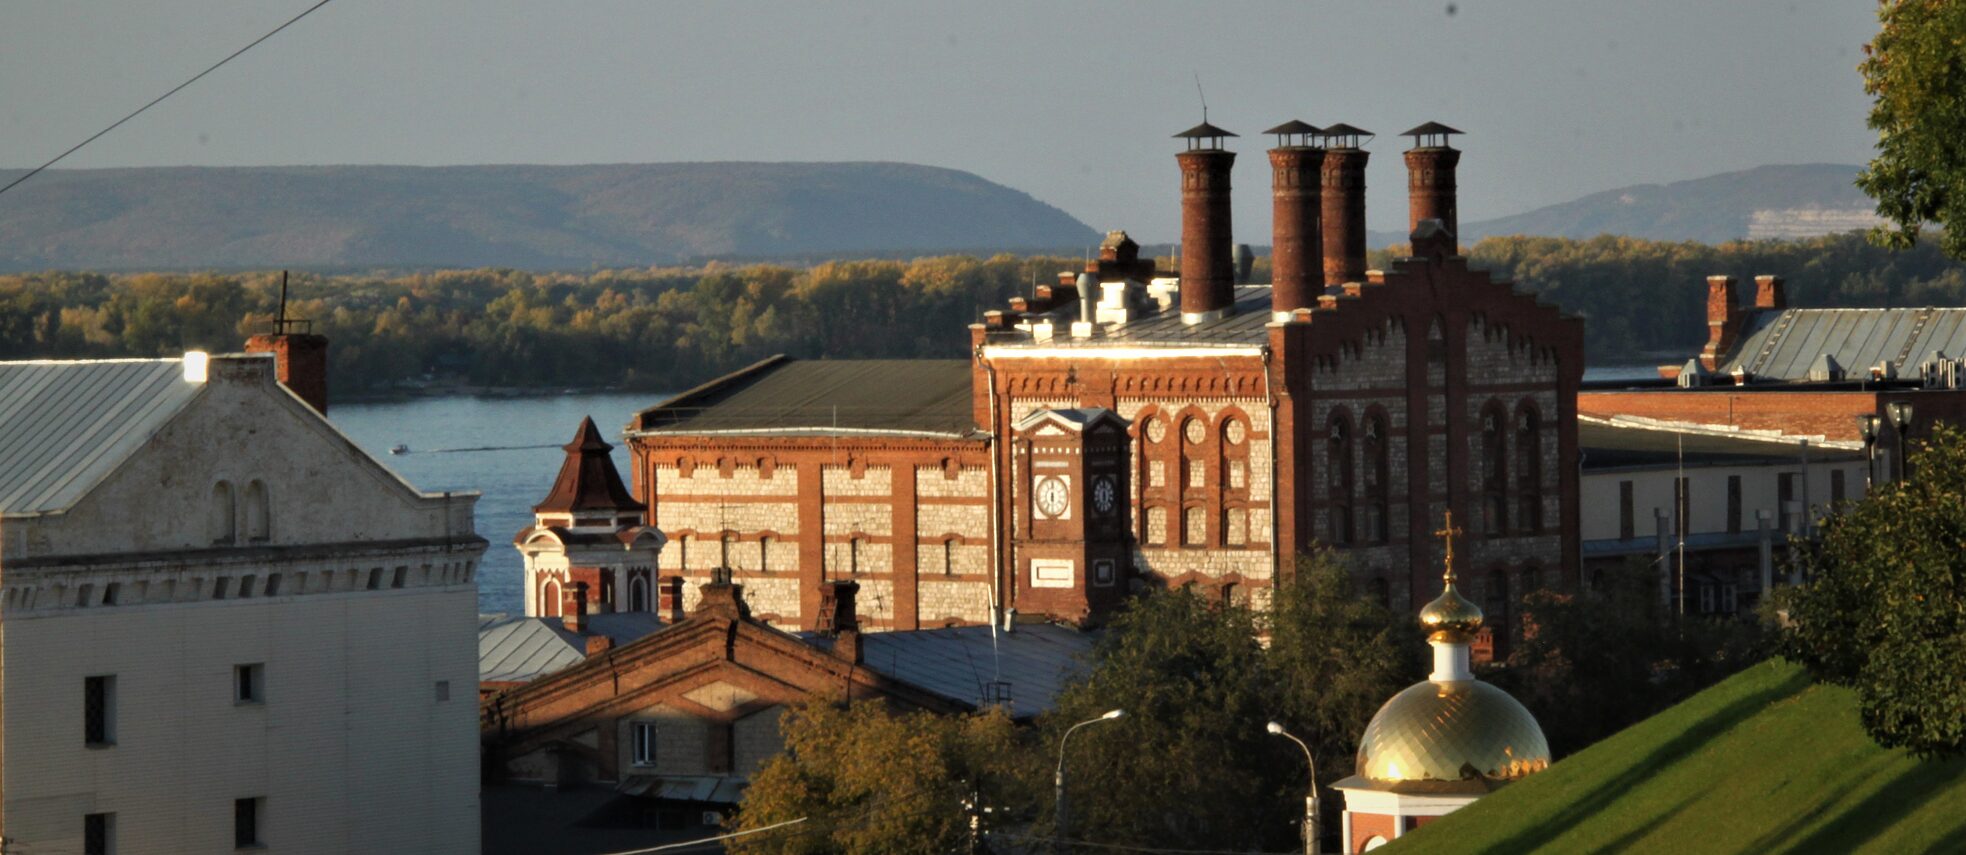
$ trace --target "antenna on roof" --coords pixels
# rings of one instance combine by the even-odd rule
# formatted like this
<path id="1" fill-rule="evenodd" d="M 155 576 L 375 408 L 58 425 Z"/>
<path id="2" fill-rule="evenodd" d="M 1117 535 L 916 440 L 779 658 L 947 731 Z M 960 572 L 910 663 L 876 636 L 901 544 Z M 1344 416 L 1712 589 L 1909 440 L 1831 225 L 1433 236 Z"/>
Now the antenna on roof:
<path id="1" fill-rule="evenodd" d="M 1202 114 L 1202 120 L 1205 125 L 1208 120 L 1207 115 L 1208 109 L 1201 83 L 1199 79 L 1198 70 L 1191 73 L 1193 73 L 1199 99 L 1201 104 Z"/>
<path id="2" fill-rule="evenodd" d="M 288 290 L 288 271 L 283 269 L 281 284 L 280 299 L 276 321 L 276 332 L 284 332 L 286 321 L 286 310 Z"/>

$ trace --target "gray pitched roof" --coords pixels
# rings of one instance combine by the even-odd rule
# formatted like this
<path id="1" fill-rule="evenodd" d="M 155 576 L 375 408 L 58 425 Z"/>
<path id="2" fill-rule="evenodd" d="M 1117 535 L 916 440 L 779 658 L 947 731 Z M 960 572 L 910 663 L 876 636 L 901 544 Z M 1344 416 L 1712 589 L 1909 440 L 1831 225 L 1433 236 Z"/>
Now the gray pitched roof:
<path id="1" fill-rule="evenodd" d="M 1895 365 L 1899 376 L 1915 375 L 1919 365 L 1942 351 L 1955 358 L 1966 354 L 1966 308 L 1876 308 L 1870 309 L 1793 309 L 1753 312 L 1741 340 L 1722 364 L 1719 373 L 1727 374 L 1743 368 L 1755 378 L 1786 381 L 1807 381 L 1811 366 L 1827 353 L 1852 376 L 1868 376 L 1869 369 L 1885 361 Z"/>
<path id="2" fill-rule="evenodd" d="M 1027 337 L 991 343 L 1012 347 L 1060 348 L 1065 347 L 1110 347 L 1118 344 L 1148 346 L 1176 346 L 1185 347 L 1208 346 L 1242 347 L 1263 345 L 1269 341 L 1267 327 L 1272 322 L 1271 285 L 1239 285 L 1235 289 L 1234 314 L 1193 324 L 1184 323 L 1178 310 L 1160 311 L 1127 323 L 1106 328 L 1100 335 L 1089 338 L 1075 338 L 1060 332 L 1045 341 L 1037 341 Z"/>
<path id="3" fill-rule="evenodd" d="M 182 359 L 157 359 L 0 362 L 0 514 L 31 514 L 66 510 L 112 472 L 203 390 L 203 384 L 184 381 Z"/>
<path id="4" fill-rule="evenodd" d="M 586 655 L 584 639 L 565 628 L 561 619 L 494 614 L 479 616 L 479 678 L 481 682 L 527 682 L 570 666 L 583 660 Z M 588 626 L 592 632 L 609 637 L 619 646 L 658 631 L 663 625 L 656 614 L 642 612 L 590 614 Z"/>
<path id="5" fill-rule="evenodd" d="M 630 434 L 797 433 L 824 435 L 839 433 L 921 434 L 963 436 L 975 431 L 971 402 L 971 368 L 967 360 L 802 360 L 777 356 L 677 396 L 639 413 L 629 427 Z"/>
<path id="6" fill-rule="evenodd" d="M 985 705 L 987 684 L 998 679 L 1008 683 L 1013 715 L 1020 718 L 1048 711 L 1066 682 L 1088 667 L 1096 635 L 1052 624 L 1020 624 L 1011 632 L 997 632 L 993 641 L 991 626 L 972 626 L 927 630 L 870 633 L 862 637 L 864 666 L 880 673 L 964 703 Z"/>

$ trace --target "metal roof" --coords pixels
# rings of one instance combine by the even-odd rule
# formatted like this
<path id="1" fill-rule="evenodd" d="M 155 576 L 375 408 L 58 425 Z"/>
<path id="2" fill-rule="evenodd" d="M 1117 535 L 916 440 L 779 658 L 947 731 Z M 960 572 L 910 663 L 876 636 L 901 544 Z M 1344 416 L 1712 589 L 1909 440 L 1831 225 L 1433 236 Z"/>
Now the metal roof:
<path id="1" fill-rule="evenodd" d="M 1322 129 L 1297 119 L 1293 119 L 1287 122 L 1263 131 L 1264 134 L 1281 135 L 1317 135 L 1323 133 Z"/>
<path id="2" fill-rule="evenodd" d="M 1210 138 L 1235 137 L 1239 135 L 1220 128 L 1205 121 L 1173 136 L 1175 138 L 1199 139 Z"/>
<path id="3" fill-rule="evenodd" d="M 1893 363 L 1899 376 L 1915 375 L 1919 364 L 1935 357 L 1940 350 L 1955 358 L 1966 354 L 1966 308 L 1796 309 L 1752 312 L 1742 338 L 1716 373 L 1729 374 L 1740 368 L 1759 380 L 1805 381 L 1813 364 L 1826 353 L 1853 375 L 1868 375 L 1869 369 L 1883 362 Z"/>
<path id="4" fill-rule="evenodd" d="M 104 479 L 204 389 L 204 384 L 184 381 L 182 358 L 169 359 L 0 362 L 0 514 L 31 514 L 66 510 Z"/>
<path id="5" fill-rule="evenodd" d="M 629 432 L 652 434 L 742 433 L 879 434 L 965 436 L 974 432 L 971 366 L 967 360 L 804 360 L 776 357 L 684 393 L 638 414 Z"/>
<path id="6" fill-rule="evenodd" d="M 1067 681 L 1088 667 L 1096 634 L 1050 624 L 1019 624 L 1011 632 L 995 631 L 988 625 L 925 630 L 870 633 L 862 636 L 863 664 L 872 670 L 955 700 L 980 706 L 989 704 L 988 684 L 995 681 L 1007 682 L 1014 717 L 1022 718 L 1048 711 Z"/>
<path id="7" fill-rule="evenodd" d="M 566 629 L 561 618 L 550 618 L 492 614 L 479 616 L 479 678 L 481 682 L 527 682 L 582 661 L 586 655 L 584 638 Z M 656 614 L 644 612 L 589 614 L 588 625 L 591 632 L 610 638 L 619 646 L 649 635 L 664 626 Z"/>
<path id="8" fill-rule="evenodd" d="M 1679 466 L 1683 458 L 1686 467 L 1774 465 L 1801 465 L 1802 447 L 1796 440 L 1780 440 L 1723 435 L 1710 432 L 1618 424 L 1582 418 L 1578 419 L 1578 439 L 1585 471 Z M 1860 452 L 1810 445 L 1808 459 L 1814 463 L 1857 460 L 1863 458 Z"/>
<path id="9" fill-rule="evenodd" d="M 1430 121 L 1399 134 L 1405 136 L 1419 136 L 1465 134 L 1465 132 L 1434 121 Z"/>
<path id="10" fill-rule="evenodd" d="M 1271 285 L 1238 285 L 1235 290 L 1234 312 L 1226 316 L 1193 324 L 1185 324 L 1178 310 L 1162 311 L 1124 324 L 1105 327 L 1099 336 L 1080 339 L 1057 333 L 1044 342 L 1028 338 L 993 343 L 1007 346 L 1054 347 L 1108 347 L 1116 345 L 1141 346 L 1260 346 L 1268 343 L 1267 325 L 1272 322 Z"/>

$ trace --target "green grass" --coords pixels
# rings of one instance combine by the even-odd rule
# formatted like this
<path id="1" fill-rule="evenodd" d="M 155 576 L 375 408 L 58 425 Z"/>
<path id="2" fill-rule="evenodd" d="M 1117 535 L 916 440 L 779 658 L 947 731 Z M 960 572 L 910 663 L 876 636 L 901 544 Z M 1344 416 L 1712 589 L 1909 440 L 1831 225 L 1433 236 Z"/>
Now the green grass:
<path id="1" fill-rule="evenodd" d="M 1802 668 L 1773 660 L 1755 666 L 1686 701 L 1403 838 L 1391 850 L 1401 853 L 1664 852 L 1840 853 L 1845 852 L 1966 852 L 1966 758 L 1934 763 L 1877 747 L 1861 729 L 1851 691 L 1812 683 Z"/>

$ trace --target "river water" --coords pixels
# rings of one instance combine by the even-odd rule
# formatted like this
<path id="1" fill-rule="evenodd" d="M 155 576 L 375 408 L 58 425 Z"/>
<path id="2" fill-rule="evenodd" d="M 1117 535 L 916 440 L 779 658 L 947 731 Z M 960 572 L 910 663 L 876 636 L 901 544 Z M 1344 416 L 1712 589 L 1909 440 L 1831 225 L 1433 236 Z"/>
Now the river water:
<path id="1" fill-rule="evenodd" d="M 531 507 L 546 496 L 565 454 L 559 447 L 571 440 L 583 416 L 592 416 L 609 441 L 619 444 L 619 434 L 634 413 L 667 397 L 660 393 L 580 393 L 557 396 L 508 398 L 432 397 L 396 402 L 335 405 L 330 419 L 359 445 L 423 491 L 474 490 L 483 493 L 476 509 L 476 531 L 490 542 L 479 573 L 481 611 L 517 613 L 521 609 L 522 559 L 510 539 L 532 521 Z M 1650 365 L 1613 365 L 1590 368 L 1586 379 L 1639 379 L 1658 376 Z M 617 468 L 628 479 L 628 450 L 618 447 L 613 454 Z M 408 454 L 390 455 L 390 447 L 408 445 Z"/>

